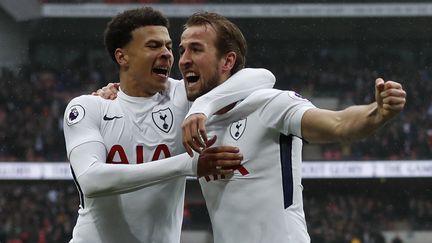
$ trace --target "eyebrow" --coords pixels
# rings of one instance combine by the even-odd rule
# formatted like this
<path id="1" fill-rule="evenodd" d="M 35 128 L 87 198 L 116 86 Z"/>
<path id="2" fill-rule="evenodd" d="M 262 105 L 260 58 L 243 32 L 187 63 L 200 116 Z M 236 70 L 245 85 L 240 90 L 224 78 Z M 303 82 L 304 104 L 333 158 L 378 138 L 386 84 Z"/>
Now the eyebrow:
<path id="1" fill-rule="evenodd" d="M 164 43 L 165 41 L 161 39 L 151 39 L 147 41 L 145 42 L 147 43 Z M 166 44 L 172 45 L 173 41 L 172 43 L 172 40 L 168 40 L 170 41 L 166 41 Z"/>
<path id="2" fill-rule="evenodd" d="M 200 46 L 204 46 L 202 43 L 198 42 L 192 42 L 188 44 L 189 46 L 193 47 Z M 179 47 L 184 48 L 181 42 L 179 45 Z"/>

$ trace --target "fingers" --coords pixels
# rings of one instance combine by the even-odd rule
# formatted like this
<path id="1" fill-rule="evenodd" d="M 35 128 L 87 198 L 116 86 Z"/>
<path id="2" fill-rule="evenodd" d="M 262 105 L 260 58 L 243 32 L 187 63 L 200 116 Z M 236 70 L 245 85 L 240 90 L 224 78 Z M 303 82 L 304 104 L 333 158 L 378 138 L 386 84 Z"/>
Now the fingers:
<path id="1" fill-rule="evenodd" d="M 208 148 L 212 146 L 216 141 L 217 137 L 215 134 L 212 138 L 206 141 L 206 147 Z"/>
<path id="2" fill-rule="evenodd" d="M 228 153 L 238 153 L 239 151 L 240 150 L 236 147 L 230 146 L 218 146 L 214 147 L 210 147 L 205 149 L 206 152 L 209 153 L 214 153 L 214 154 L 227 152 Z"/>
<path id="3" fill-rule="evenodd" d="M 383 79 L 381 78 L 377 78 L 375 82 L 376 91 L 380 92 L 384 90 L 384 85 L 385 83 Z"/>
<path id="4" fill-rule="evenodd" d="M 198 128 L 199 136 L 202 140 L 202 142 L 206 143 L 208 139 L 207 136 L 205 124 L 206 120 L 205 115 L 204 118 L 202 118 L 198 119 Z"/>
<path id="5" fill-rule="evenodd" d="M 392 80 L 384 82 L 382 79 L 377 79 L 376 82 L 377 97 L 376 98 L 378 105 L 381 109 L 381 114 L 387 119 L 392 117 L 398 113 L 403 110 L 406 102 L 406 93 L 401 84 Z"/>
<path id="6" fill-rule="evenodd" d="M 119 88 L 119 84 L 117 83 L 109 83 L 107 86 L 107 88 L 110 94 L 109 95 L 109 99 L 115 99 L 117 96 L 118 90 Z"/>
<path id="7" fill-rule="evenodd" d="M 104 88 L 99 89 L 95 92 L 92 92 L 92 95 L 99 96 L 105 99 L 109 99 L 113 100 L 117 98 L 117 94 L 119 89 L 119 83 L 109 83 L 108 85 L 103 87 Z"/>
<path id="8" fill-rule="evenodd" d="M 183 139 L 183 144 L 186 150 L 191 157 L 193 153 L 192 150 L 196 151 L 197 153 L 201 153 L 203 147 L 204 149 L 206 144 L 202 145 L 201 143 L 197 143 L 196 136 L 196 132 L 194 135 L 193 131 L 196 131 L 197 127 L 196 128 L 196 123 L 192 122 L 188 122 L 184 121 L 187 123 L 183 123 L 182 127 Z"/>
<path id="9" fill-rule="evenodd" d="M 381 93 L 384 89 L 384 83 L 385 83 L 383 79 L 381 78 L 377 78 L 375 82 L 375 99 L 378 105 L 378 107 L 382 107 L 382 99 L 380 95 Z"/>
<path id="10" fill-rule="evenodd" d="M 193 157 L 193 150 L 191 146 L 191 143 L 193 146 L 193 141 L 190 134 L 190 130 L 185 127 L 182 126 L 182 136 L 183 134 L 182 142 L 184 147 L 186 151 L 189 155 L 191 157 Z M 196 151 L 199 153 L 202 151 Z"/>
<path id="11" fill-rule="evenodd" d="M 193 114 L 186 118 L 183 123 L 182 128 L 183 137 L 182 139 L 183 145 L 188 153 L 188 154 L 192 156 L 192 150 L 201 153 L 202 150 L 207 147 L 206 142 L 208 139 L 206 133 L 205 123 L 207 118 L 204 114 Z"/>
<path id="12" fill-rule="evenodd" d="M 198 163 L 198 176 L 205 176 L 209 175 L 222 174 L 224 175 L 232 173 L 241 163 L 243 159 L 243 155 L 240 153 L 238 148 L 230 146 L 219 146 L 217 147 L 211 147 L 203 150 L 199 158 Z"/>
<path id="13" fill-rule="evenodd" d="M 239 165 L 236 161 L 234 166 L 216 166 L 215 168 L 215 172 L 211 175 L 226 175 L 233 174 L 236 169 L 240 167 L 240 163 Z"/>
<path id="14" fill-rule="evenodd" d="M 393 81 L 387 81 L 384 86 L 384 88 L 382 92 L 380 92 L 380 96 L 383 100 L 384 105 L 385 104 L 394 104 L 405 103 L 406 93 L 403 89 L 401 84 Z"/>

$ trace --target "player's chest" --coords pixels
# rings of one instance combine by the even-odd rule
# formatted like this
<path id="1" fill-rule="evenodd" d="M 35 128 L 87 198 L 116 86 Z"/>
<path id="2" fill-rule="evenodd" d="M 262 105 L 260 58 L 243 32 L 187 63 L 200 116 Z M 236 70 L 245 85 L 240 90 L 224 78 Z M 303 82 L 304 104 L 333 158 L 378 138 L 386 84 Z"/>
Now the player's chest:
<path id="1" fill-rule="evenodd" d="M 255 153 L 259 153 L 262 145 L 266 144 L 266 141 L 270 141 L 274 139 L 277 134 L 273 131 L 264 126 L 259 119 L 259 117 L 254 113 L 249 116 L 230 123 L 214 123 L 217 125 L 208 127 L 209 135 L 215 135 L 218 137 L 217 144 L 222 145 L 228 145 L 235 146 L 243 150 L 242 153 L 244 154 L 253 156 Z"/>
<path id="2" fill-rule="evenodd" d="M 240 181 L 243 179 L 258 178 L 266 176 L 271 176 L 272 170 L 276 170 L 276 167 L 280 158 L 280 152 L 279 139 L 280 135 L 277 131 L 267 128 L 259 121 L 257 116 L 250 115 L 249 117 L 236 121 L 224 126 L 214 127 L 211 128 L 210 135 L 216 135 L 218 138 L 217 145 L 231 145 L 239 148 L 243 156 L 242 164 L 235 170 L 233 175 L 225 178 L 218 176 L 210 176 L 204 179 L 209 182 L 212 181 L 229 181 L 236 180 Z"/>
<path id="3" fill-rule="evenodd" d="M 150 111 L 138 116 L 135 114 L 130 114 L 117 109 L 108 110 L 106 116 L 110 118 L 118 117 L 112 120 L 101 120 L 106 123 L 102 125 L 102 135 L 108 152 L 107 157 L 107 162 L 120 163 L 127 163 L 131 164 L 151 161 L 172 156 L 182 152 L 180 123 L 183 119 L 182 114 L 176 113 L 172 106 L 158 106 Z"/>

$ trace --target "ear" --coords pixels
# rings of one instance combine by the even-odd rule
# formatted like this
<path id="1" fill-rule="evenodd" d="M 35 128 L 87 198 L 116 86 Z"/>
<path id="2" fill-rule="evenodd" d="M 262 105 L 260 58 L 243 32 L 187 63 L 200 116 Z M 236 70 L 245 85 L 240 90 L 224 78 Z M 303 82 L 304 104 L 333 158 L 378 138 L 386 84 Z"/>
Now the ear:
<path id="1" fill-rule="evenodd" d="M 225 57 L 223 66 L 222 67 L 223 72 L 226 72 L 231 73 L 231 69 L 232 71 L 234 64 L 235 66 L 236 58 L 236 53 L 232 51 L 231 51 L 227 53 Z"/>
<path id="2" fill-rule="evenodd" d="M 117 48 L 115 51 L 115 56 L 117 63 L 121 66 L 129 65 L 128 64 L 128 56 L 125 52 L 125 50 L 121 48 Z"/>

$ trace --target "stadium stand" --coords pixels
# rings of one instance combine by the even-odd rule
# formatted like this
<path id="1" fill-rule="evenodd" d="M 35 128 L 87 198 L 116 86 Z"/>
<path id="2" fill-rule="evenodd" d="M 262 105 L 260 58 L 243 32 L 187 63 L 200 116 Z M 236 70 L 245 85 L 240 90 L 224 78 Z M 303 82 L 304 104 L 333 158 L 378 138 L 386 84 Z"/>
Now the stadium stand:
<path id="1" fill-rule="evenodd" d="M 331 57 L 315 55 L 302 63 L 291 59 L 282 64 L 267 62 L 266 64 L 276 75 L 278 79 L 276 86 L 282 89 L 292 89 L 307 97 L 337 97 L 337 108 L 343 108 L 350 104 L 369 102 L 372 98 L 371 82 L 379 75 L 402 81 L 409 95 L 406 111 L 396 119 L 388 124 L 375 135 L 358 143 L 350 144 L 321 146 L 319 155 L 310 155 L 323 160 L 344 160 L 389 159 L 393 160 L 428 159 L 432 157 L 432 102 L 429 95 L 432 91 L 432 73 L 427 69 L 416 67 L 414 63 L 400 63 L 408 69 L 403 73 L 399 74 L 396 66 L 390 66 L 384 71 L 376 70 L 366 64 L 351 65 L 356 60 L 335 60 Z M 64 70 L 47 68 L 21 67 L 17 74 L 5 68 L 1 71 L 0 112 L 0 126 L 4 128 L 0 152 L 0 161 L 66 161 L 61 122 L 66 103 L 75 95 L 89 93 L 104 85 L 107 75 L 111 73 L 108 69 L 93 69 L 88 63 L 81 63 Z M 395 57 L 391 56 L 381 62 L 393 63 Z M 249 65 L 254 67 L 254 59 L 250 58 Z M 110 60 L 105 60 L 107 67 Z M 305 159 L 309 159 L 307 153 Z"/>
<path id="2" fill-rule="evenodd" d="M 386 181 L 362 180 L 347 180 L 305 181 L 305 211 L 312 242 L 323 243 L 333 243 L 352 242 L 356 238 L 363 242 L 377 242 L 378 235 L 384 236 L 381 232 L 394 230 L 419 231 L 432 231 L 432 207 L 430 183 L 432 179 L 413 179 L 404 181 L 391 179 Z M 77 206 L 79 201 L 73 181 L 39 182 L 28 182 L 24 181 L 16 182 L 7 181 L 0 184 L 0 192 L 2 196 L 0 203 L 1 212 L 0 217 L 0 242 L 11 243 L 47 243 L 68 242 L 76 217 Z M 183 227 L 184 231 L 192 231 L 201 232 L 210 230 L 210 225 L 204 202 L 199 193 L 199 185 L 194 181 L 189 181 L 187 187 L 191 189 L 187 193 Z M 402 187 L 404 190 L 395 190 Z"/>

